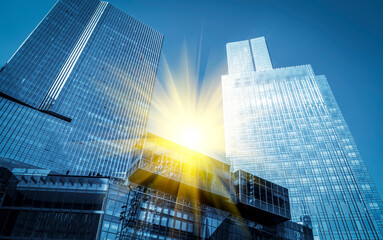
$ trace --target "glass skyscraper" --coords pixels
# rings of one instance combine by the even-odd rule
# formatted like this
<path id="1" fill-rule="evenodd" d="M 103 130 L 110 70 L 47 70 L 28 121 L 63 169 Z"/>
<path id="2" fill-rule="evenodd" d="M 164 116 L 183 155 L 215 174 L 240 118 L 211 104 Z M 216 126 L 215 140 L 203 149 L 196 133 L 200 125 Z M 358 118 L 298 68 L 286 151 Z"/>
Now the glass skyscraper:
<path id="1" fill-rule="evenodd" d="M 95 0 L 78 1 L 74 0 L 59 0 L 6 64 L 0 70 L 0 161 L 12 166 L 37 167 L 61 173 L 88 175 L 100 174 L 109 176 L 124 177 L 127 171 L 132 149 L 137 139 L 141 138 L 145 130 L 163 41 L 163 35 L 106 2 Z"/>
<path id="2" fill-rule="evenodd" d="M 329 86 L 325 76 L 315 74 L 311 66 L 307 65 L 273 69 L 265 39 L 263 37 L 254 39 L 226 44 L 229 74 L 222 76 L 222 82 L 225 134 L 227 157 L 230 161 L 234 170 L 241 169 L 289 188 L 292 220 L 297 221 L 311 217 L 315 239 L 383 239 L 383 204 Z"/>

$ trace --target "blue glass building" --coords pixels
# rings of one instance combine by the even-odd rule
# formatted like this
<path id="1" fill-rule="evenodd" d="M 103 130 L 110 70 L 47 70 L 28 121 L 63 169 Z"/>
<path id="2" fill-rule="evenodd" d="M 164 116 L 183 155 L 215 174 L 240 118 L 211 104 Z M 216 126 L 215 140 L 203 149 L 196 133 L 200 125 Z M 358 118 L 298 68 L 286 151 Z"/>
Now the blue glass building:
<path id="1" fill-rule="evenodd" d="M 234 170 L 241 169 L 289 188 L 292 220 L 301 221 L 308 216 L 312 219 L 314 239 L 383 239 L 383 204 L 329 86 L 325 76 L 315 74 L 311 66 L 307 65 L 273 69 L 270 58 L 264 37 L 227 44 L 228 75 L 222 76 L 222 82 L 225 134 L 227 157 L 230 161 Z"/>
<path id="2" fill-rule="evenodd" d="M 163 35 L 106 2 L 95 0 L 78 1 L 74 0 L 60 0 L 55 5 L 0 71 L 0 160 L 9 164 L 37 167 L 52 170 L 58 173 L 69 172 L 78 175 L 99 174 L 118 177 L 124 177 L 127 170 L 132 148 L 145 131 L 163 40 Z"/>

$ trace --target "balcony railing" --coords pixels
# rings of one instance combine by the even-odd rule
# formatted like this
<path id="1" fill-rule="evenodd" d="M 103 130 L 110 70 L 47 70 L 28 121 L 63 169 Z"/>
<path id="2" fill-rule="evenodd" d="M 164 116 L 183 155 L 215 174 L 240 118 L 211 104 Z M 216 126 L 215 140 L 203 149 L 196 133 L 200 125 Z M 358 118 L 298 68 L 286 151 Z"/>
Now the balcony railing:
<path id="1" fill-rule="evenodd" d="M 206 180 L 202 179 L 198 176 L 199 171 L 195 171 L 196 174 L 192 174 L 179 170 L 183 170 L 178 167 L 176 169 L 169 165 L 152 161 L 145 159 L 141 158 L 133 164 L 128 173 L 129 180 L 138 184 L 143 184 L 143 182 L 147 182 L 145 185 L 155 184 L 155 181 L 159 181 L 160 177 L 173 180 L 178 183 L 182 184 L 205 191 L 210 193 L 219 195 L 223 197 L 229 198 L 229 179 L 224 179 L 212 174 Z M 158 177 L 153 182 L 149 182 L 145 181 L 151 176 L 147 175 L 145 179 L 141 172 L 141 176 L 137 176 L 136 172 L 142 170 L 153 174 Z"/>

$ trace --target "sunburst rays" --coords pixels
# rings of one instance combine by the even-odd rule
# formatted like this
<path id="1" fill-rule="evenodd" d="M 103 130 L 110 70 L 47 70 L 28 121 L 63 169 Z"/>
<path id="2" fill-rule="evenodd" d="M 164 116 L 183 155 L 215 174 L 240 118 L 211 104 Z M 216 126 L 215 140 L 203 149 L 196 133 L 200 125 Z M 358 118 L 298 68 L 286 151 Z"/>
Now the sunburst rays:
<path id="1" fill-rule="evenodd" d="M 200 67 L 199 50 L 195 51 L 195 54 L 190 54 L 185 43 L 181 52 L 177 68 L 171 68 L 163 55 L 158 75 L 159 81 L 157 81 L 152 101 L 152 105 L 148 125 L 148 130 L 163 137 L 179 144 L 213 157 L 223 160 L 225 155 L 222 113 L 222 100 L 220 78 L 222 67 L 211 68 L 207 68 L 203 77 L 200 77 L 199 71 Z"/>

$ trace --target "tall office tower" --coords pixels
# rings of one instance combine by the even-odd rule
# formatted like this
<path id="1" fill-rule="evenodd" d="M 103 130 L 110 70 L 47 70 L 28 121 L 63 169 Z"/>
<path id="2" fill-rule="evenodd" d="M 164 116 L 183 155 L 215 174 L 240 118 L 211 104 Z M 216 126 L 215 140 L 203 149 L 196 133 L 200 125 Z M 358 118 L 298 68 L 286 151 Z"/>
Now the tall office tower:
<path id="1" fill-rule="evenodd" d="M 250 40 L 231 43 L 227 44 L 228 64 L 229 74 L 222 77 L 225 135 L 227 156 L 235 170 L 242 169 L 258 176 L 269 180 L 288 188 L 290 193 L 292 221 L 297 221 L 311 216 L 315 239 L 383 239 L 383 204 L 355 143 L 325 77 L 315 75 L 311 66 L 307 65 L 273 69 L 264 37 Z"/>
<path id="2" fill-rule="evenodd" d="M 163 35 L 108 3 L 96 0 L 79 1 L 75 0 L 59 0 L 0 71 L 0 161 L 11 166 L 32 166 L 51 170 L 62 173 L 94 175 L 98 173 L 109 176 L 124 177 L 127 170 L 130 157 L 130 150 L 145 131 L 163 40 Z"/>

